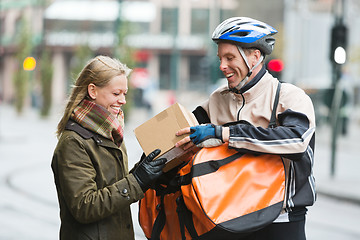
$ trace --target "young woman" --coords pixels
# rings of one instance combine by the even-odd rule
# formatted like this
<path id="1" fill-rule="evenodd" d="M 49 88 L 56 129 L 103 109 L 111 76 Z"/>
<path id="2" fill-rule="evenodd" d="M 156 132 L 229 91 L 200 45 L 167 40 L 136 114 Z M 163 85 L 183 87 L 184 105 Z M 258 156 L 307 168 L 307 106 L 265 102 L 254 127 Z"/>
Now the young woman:
<path id="1" fill-rule="evenodd" d="M 60 239 L 70 240 L 75 239 L 134 239 L 134 234 L 130 208 L 130 204 L 135 202 L 142 198 L 144 193 L 152 182 L 161 175 L 166 159 L 153 160 L 161 151 L 155 150 L 137 164 L 135 168 L 129 173 L 126 149 L 123 142 L 124 124 L 124 117 L 121 108 L 126 102 L 125 97 L 128 91 L 127 78 L 131 70 L 118 60 L 104 56 L 98 56 L 88 62 L 79 75 L 73 88 L 63 116 L 58 125 L 57 134 L 59 141 L 53 155 L 52 165 L 59 202 L 61 223 L 60 232 Z"/>

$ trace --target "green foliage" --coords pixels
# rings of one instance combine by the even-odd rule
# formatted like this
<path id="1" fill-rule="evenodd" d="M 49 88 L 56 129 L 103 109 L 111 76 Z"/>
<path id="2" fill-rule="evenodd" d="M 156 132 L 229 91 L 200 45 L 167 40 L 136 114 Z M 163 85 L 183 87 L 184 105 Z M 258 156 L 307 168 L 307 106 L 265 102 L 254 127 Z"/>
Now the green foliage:
<path id="1" fill-rule="evenodd" d="M 135 61 L 133 56 L 134 54 L 135 49 L 132 48 L 128 46 L 125 42 L 126 36 L 130 35 L 132 29 L 129 22 L 123 22 L 118 22 L 117 27 L 118 43 L 115 47 L 114 51 L 115 53 L 115 57 L 132 69 L 135 67 Z M 127 102 L 122 108 L 124 112 L 125 120 L 126 121 L 128 117 L 128 115 L 133 105 L 133 92 L 130 86 L 129 85 L 128 93 L 126 98 Z"/>
<path id="2" fill-rule="evenodd" d="M 74 57 L 72 60 L 71 69 L 70 68 L 71 73 L 71 77 L 72 81 L 70 85 L 73 84 L 78 75 L 84 67 L 88 61 L 92 58 L 94 53 L 88 45 L 80 45 L 82 46 L 78 46 L 75 52 Z"/>
<path id="3" fill-rule="evenodd" d="M 14 74 L 13 79 L 14 86 L 15 90 L 15 104 L 16 110 L 18 114 L 21 114 L 23 111 L 24 106 L 26 97 L 27 97 L 28 85 L 28 80 L 29 78 L 28 73 L 21 69 L 18 69 L 16 73 Z"/>
<path id="4" fill-rule="evenodd" d="M 121 62 L 125 63 L 128 67 L 133 68 L 135 65 L 134 57 L 133 57 L 135 49 L 132 48 L 127 45 L 125 41 L 127 36 L 131 34 L 132 26 L 131 28 L 131 23 L 123 21 L 123 22 L 119 23 L 118 26 L 118 32 L 117 30 L 118 38 L 118 43 L 116 47 L 115 48 L 115 57 L 119 59 Z"/>
<path id="5" fill-rule="evenodd" d="M 42 104 L 40 114 L 44 117 L 48 116 L 50 112 L 52 103 L 52 85 L 53 71 L 53 67 L 49 52 L 46 50 L 44 50 L 41 57 L 40 68 L 41 79 L 42 97 Z"/>
<path id="6" fill-rule="evenodd" d="M 32 49 L 31 39 L 31 35 L 27 24 L 24 17 L 21 22 L 21 28 L 19 32 L 19 37 L 16 39 L 19 39 L 17 46 L 18 51 L 16 55 L 17 64 L 17 68 L 15 72 L 13 77 L 13 81 L 15 92 L 15 103 L 16 111 L 20 114 L 22 113 L 24 108 L 25 100 L 28 94 L 30 74 L 30 72 L 23 70 L 22 66 L 23 62 L 26 57 L 30 56 Z"/>

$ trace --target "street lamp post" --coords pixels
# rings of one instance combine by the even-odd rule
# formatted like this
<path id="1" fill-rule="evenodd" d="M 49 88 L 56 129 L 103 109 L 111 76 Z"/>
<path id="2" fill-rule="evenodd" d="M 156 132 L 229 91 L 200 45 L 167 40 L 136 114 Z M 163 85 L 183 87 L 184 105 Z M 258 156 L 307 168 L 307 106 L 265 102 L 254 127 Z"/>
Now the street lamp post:
<path id="1" fill-rule="evenodd" d="M 346 61 L 347 34 L 348 32 L 346 25 L 344 23 L 344 0 L 341 0 L 342 11 L 339 15 L 335 14 L 335 23 L 331 30 L 330 58 L 330 61 L 332 65 L 332 83 L 334 90 L 332 98 L 331 111 L 331 125 L 332 129 L 331 146 L 331 166 L 330 173 L 331 177 L 335 177 L 336 164 L 336 160 L 337 140 L 339 131 L 340 119 L 340 111 L 342 100 L 343 95 L 343 91 L 340 85 L 340 82 L 342 70 L 342 66 Z M 335 6 L 339 4 L 339 1 L 335 1 L 334 9 L 340 9 Z"/>

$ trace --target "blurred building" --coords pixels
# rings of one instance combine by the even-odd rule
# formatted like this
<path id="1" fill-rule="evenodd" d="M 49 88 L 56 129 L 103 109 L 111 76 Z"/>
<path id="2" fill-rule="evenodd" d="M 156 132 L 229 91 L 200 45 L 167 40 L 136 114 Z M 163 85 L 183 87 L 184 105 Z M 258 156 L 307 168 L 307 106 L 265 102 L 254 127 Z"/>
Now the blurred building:
<path id="1" fill-rule="evenodd" d="M 38 46 L 42 43 L 43 23 L 44 1 L 12 0 L 0 0 L 0 101 L 3 100 L 9 102 L 13 97 L 13 85 L 12 81 L 14 72 L 22 70 L 18 68 L 18 64 L 14 58 L 19 50 L 17 46 L 18 39 L 21 32 L 24 19 L 28 19 L 27 24 L 32 36 L 30 40 L 33 46 Z"/>
<path id="2" fill-rule="evenodd" d="M 204 89 L 204 84 L 213 82 L 217 79 L 216 75 L 210 73 L 211 66 L 216 60 L 215 47 L 210 39 L 211 32 L 220 21 L 236 14 L 237 0 L 189 0 L 185 1 L 169 0 L 130 1 L 104 0 L 100 1 L 88 0 L 60 0 L 56 1 L 36 0 L 0 0 L 1 46 L 0 51 L 0 92 L 2 99 L 6 102 L 10 102 L 13 97 L 12 77 L 15 71 L 20 71 L 15 57 L 17 52 L 22 50 L 17 48 L 17 38 L 19 34 L 21 21 L 24 16 L 31 31 L 31 41 L 33 45 L 32 54 L 37 60 L 44 49 L 49 49 L 51 54 L 54 68 L 53 85 L 53 97 L 55 105 L 63 102 L 75 75 L 70 71 L 75 60 L 75 53 L 79 46 L 88 46 L 94 55 L 101 54 L 116 56 L 116 46 L 119 40 L 118 29 L 126 24 L 128 31 L 124 36 L 123 43 L 134 49 L 135 67 L 140 69 L 135 71 L 140 78 L 132 80 L 135 87 L 146 88 L 150 83 L 161 89 Z M 39 68 L 35 68 L 33 77 L 36 78 Z"/>
<path id="3" fill-rule="evenodd" d="M 309 78 L 327 79 L 330 73 L 327 56 L 329 32 L 331 21 L 331 7 L 336 0 L 276 0 L 272 1 L 252 0 L 119 0 L 0 0 L 0 99 L 10 103 L 14 97 L 12 79 L 15 71 L 20 71 L 19 64 L 16 59 L 16 54 L 21 50 L 17 46 L 23 16 L 31 31 L 32 53 L 37 60 L 45 49 L 50 51 L 54 70 L 52 91 L 54 104 L 59 105 L 63 102 L 75 77 L 78 72 L 71 72 L 78 61 L 76 54 L 80 46 L 87 46 L 93 55 L 103 54 L 123 58 L 122 53 L 118 51 L 117 46 L 134 49 L 131 59 L 135 61 L 132 65 L 134 71 L 130 79 L 131 86 L 145 91 L 149 89 L 172 90 L 179 92 L 185 92 L 190 90 L 206 92 L 210 86 L 216 83 L 222 76 L 218 69 L 218 60 L 216 54 L 216 45 L 210 40 L 213 29 L 224 19 L 234 16 L 247 16 L 265 21 L 280 31 L 275 37 L 277 44 L 271 57 L 283 58 L 285 64 L 284 77 L 287 81 L 301 85 L 315 83 Z M 32 76 L 34 85 L 38 77 L 39 67 L 36 67 Z M 346 0 L 350 9 L 354 1 Z M 28 91 L 33 91 L 38 88 L 34 86 Z M 359 42 L 355 38 L 354 43 Z M 311 54 L 315 52 L 322 54 Z"/>

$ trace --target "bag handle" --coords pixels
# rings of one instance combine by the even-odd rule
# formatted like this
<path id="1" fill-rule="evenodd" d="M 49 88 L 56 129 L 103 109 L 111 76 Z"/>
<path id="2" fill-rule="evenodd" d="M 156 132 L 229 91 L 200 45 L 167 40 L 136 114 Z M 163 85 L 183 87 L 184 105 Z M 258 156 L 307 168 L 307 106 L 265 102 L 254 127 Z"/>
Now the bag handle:
<path id="1" fill-rule="evenodd" d="M 182 176 L 176 176 L 173 180 L 173 185 L 181 186 L 190 184 L 192 182 L 192 178 L 201 176 L 215 172 L 221 167 L 239 158 L 245 154 L 246 153 L 240 152 L 238 152 L 234 154 L 222 159 L 216 160 L 209 160 L 205 162 L 193 165 L 190 172 Z"/>
<path id="2" fill-rule="evenodd" d="M 201 176 L 215 172 L 221 167 L 230 163 L 236 160 L 242 156 L 246 154 L 242 152 L 238 152 L 236 153 L 223 159 L 217 160 L 210 160 L 202 163 L 196 164 L 192 166 L 192 178 Z"/>

